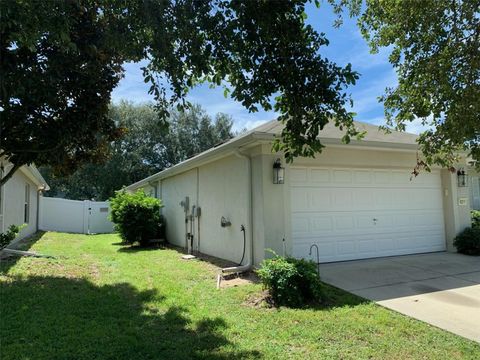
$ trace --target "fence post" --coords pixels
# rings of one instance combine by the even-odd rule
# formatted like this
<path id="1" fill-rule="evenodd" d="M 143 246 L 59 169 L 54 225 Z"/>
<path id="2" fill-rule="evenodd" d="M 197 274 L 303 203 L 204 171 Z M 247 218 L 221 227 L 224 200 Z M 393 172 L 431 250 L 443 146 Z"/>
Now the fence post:
<path id="1" fill-rule="evenodd" d="M 39 196 L 38 199 L 38 205 L 37 203 L 38 211 L 38 220 L 37 218 L 38 223 L 38 227 L 37 231 L 43 229 L 43 211 L 44 213 L 43 206 L 44 202 L 43 201 L 43 196 Z"/>
<path id="2" fill-rule="evenodd" d="M 91 207 L 90 205 L 90 201 L 88 200 L 84 200 L 83 219 L 83 232 L 84 234 L 88 234 L 89 232 L 89 212 L 90 214 L 89 208 Z"/>

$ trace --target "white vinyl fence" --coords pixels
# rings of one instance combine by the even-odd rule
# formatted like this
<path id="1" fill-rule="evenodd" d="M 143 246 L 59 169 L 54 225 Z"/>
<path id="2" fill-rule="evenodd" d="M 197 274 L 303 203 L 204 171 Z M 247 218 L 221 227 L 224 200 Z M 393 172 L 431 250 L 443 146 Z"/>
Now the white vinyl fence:
<path id="1" fill-rule="evenodd" d="M 45 197 L 40 197 L 39 220 L 39 229 L 53 231 L 90 234 L 101 233 L 109 233 L 113 232 L 113 224 L 108 218 L 110 211 L 108 202 L 82 201 Z"/>

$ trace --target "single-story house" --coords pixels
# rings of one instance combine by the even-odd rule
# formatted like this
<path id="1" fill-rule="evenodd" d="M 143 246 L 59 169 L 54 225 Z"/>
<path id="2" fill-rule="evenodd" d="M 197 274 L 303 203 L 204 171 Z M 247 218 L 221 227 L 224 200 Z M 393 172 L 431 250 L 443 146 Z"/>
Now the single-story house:
<path id="1" fill-rule="evenodd" d="M 277 253 L 309 258 L 312 244 L 318 246 L 320 262 L 328 262 L 441 251 L 455 251 L 453 240 L 458 233 L 470 225 L 470 197 L 468 187 L 459 186 L 458 175 L 441 168 L 433 168 L 431 172 L 422 171 L 418 177 L 410 178 L 417 159 L 418 147 L 416 135 L 402 132 L 385 133 L 375 126 L 358 122 L 357 127 L 368 132 L 362 141 L 353 141 L 347 145 L 341 142 L 343 132 L 333 125 L 327 125 L 320 135 L 321 141 L 328 147 L 314 158 L 298 158 L 288 165 L 281 153 L 272 153 L 271 141 L 282 132 L 283 124 L 274 120 L 187 160 L 127 187 L 128 192 L 141 189 L 163 200 L 168 241 L 179 246 L 188 246 L 192 250 L 231 261 L 257 264 L 268 255 L 267 248 Z M 467 167 L 466 161 L 458 166 Z"/>
<path id="2" fill-rule="evenodd" d="M 38 170 L 34 165 L 25 165 L 18 169 L 14 174 L 4 185 L 0 187 L 0 232 L 6 232 L 10 224 L 19 225 L 26 224 L 15 241 L 19 240 L 34 233 L 38 230 L 38 208 L 40 193 L 49 189 L 48 185 Z M 3 177 L 9 170 L 12 165 L 4 160 L 0 162 L 0 177 Z"/>

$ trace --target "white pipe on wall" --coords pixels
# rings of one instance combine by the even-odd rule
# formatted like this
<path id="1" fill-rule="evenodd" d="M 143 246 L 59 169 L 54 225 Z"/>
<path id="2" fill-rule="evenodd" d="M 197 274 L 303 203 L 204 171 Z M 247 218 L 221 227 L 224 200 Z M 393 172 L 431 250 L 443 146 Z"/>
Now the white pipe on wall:
<path id="1" fill-rule="evenodd" d="M 248 244 L 249 242 L 249 253 L 248 262 L 244 265 L 235 266 L 221 269 L 221 270 L 217 277 L 217 289 L 220 288 L 221 281 L 223 274 L 234 273 L 240 273 L 245 272 L 251 269 L 254 263 L 253 235 L 253 215 L 252 206 L 253 202 L 252 195 L 252 164 L 251 159 L 249 156 L 242 153 L 237 148 L 234 152 L 236 156 L 245 159 L 247 163 L 247 226 L 249 239 Z"/>

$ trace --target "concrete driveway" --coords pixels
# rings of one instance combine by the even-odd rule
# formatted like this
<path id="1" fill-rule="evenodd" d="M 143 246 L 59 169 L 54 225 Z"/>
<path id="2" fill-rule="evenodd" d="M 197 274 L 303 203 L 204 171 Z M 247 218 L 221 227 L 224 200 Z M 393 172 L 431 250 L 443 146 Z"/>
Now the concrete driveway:
<path id="1" fill-rule="evenodd" d="M 383 306 L 473 340 L 480 342 L 480 257 L 473 257 L 451 253 L 433 253 L 429 254 L 412 255 L 324 264 L 320 265 L 320 274 L 323 281 L 367 299 L 372 300 Z"/>

